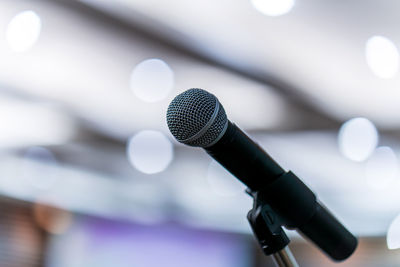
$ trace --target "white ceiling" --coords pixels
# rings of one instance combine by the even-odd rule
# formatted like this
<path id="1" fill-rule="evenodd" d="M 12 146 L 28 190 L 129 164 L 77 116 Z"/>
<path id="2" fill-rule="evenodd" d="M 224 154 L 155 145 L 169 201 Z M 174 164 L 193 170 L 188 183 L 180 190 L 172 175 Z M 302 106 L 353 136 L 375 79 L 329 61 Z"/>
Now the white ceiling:
<path id="1" fill-rule="evenodd" d="M 269 17 L 259 13 L 248 0 L 224 1 L 198 0 L 193 1 L 177 0 L 166 1 L 158 0 L 120 0 L 111 2 L 102 0 L 87 0 L 83 1 L 118 15 L 124 19 L 146 26 L 148 30 L 213 58 L 241 70 L 261 76 L 271 75 L 292 85 L 294 89 L 299 91 L 300 95 L 304 94 L 307 102 L 341 121 L 357 116 L 366 116 L 382 128 L 400 128 L 400 79 L 399 75 L 391 79 L 382 79 L 375 76 L 367 66 L 365 56 L 365 44 L 369 37 L 376 35 L 382 35 L 391 39 L 396 46 L 400 47 L 400 36 L 398 29 L 400 5 L 398 1 L 366 1 L 362 0 L 340 1 L 297 0 L 291 12 L 279 17 Z"/>
<path id="2" fill-rule="evenodd" d="M 88 122 L 95 128 L 105 134 L 124 141 L 136 131 L 144 129 L 157 129 L 167 133 L 165 118 L 167 106 L 175 95 L 191 87 L 203 87 L 214 93 L 223 101 L 230 118 L 238 122 L 247 129 L 262 129 L 275 128 L 293 120 L 287 115 L 288 108 L 285 101 L 268 86 L 237 76 L 229 72 L 178 54 L 178 53 L 155 43 L 149 45 L 149 41 L 139 35 L 132 34 L 105 23 L 92 23 L 91 19 L 68 9 L 61 9 L 54 4 L 37 2 L 34 9 L 42 17 L 43 29 L 38 42 L 28 53 L 17 54 L 10 50 L 5 42 L 0 42 L 0 81 L 5 87 L 10 86 L 19 93 L 57 103 L 72 114 Z M 156 103 L 145 103 L 135 96 L 129 87 L 129 79 L 134 67 L 142 61 L 151 58 L 161 58 L 173 69 L 175 78 L 175 85 L 166 99 Z M 0 8 L 0 34 L 4 34 L 8 21 L 16 14 L 15 10 L 23 10 L 29 1 L 22 1 L 16 5 L 14 1 L 5 1 Z"/>

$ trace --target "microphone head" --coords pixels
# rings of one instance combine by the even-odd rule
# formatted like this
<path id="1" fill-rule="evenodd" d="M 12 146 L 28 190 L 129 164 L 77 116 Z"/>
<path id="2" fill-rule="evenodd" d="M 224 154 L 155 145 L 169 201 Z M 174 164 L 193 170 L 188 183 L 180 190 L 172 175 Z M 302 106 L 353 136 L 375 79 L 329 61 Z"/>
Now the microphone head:
<path id="1" fill-rule="evenodd" d="M 190 146 L 201 147 L 209 147 L 219 141 L 224 134 L 228 126 L 228 120 L 224 109 L 215 96 L 205 90 L 196 88 L 192 88 L 180 94 L 173 99 L 168 108 L 167 113 L 167 121 L 168 127 L 173 136 L 180 142 Z"/>

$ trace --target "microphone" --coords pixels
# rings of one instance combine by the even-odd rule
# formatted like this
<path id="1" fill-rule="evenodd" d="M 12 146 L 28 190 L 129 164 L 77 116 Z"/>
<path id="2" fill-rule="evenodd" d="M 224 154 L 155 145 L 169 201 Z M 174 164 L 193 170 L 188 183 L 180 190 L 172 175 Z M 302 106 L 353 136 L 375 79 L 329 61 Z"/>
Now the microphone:
<path id="1" fill-rule="evenodd" d="M 282 219 L 286 228 L 296 228 L 304 235 L 310 239 L 335 261 L 343 260 L 349 257 L 357 247 L 357 239 L 324 207 L 318 202 L 313 192 L 295 175 L 291 171 L 287 172 L 281 167 L 258 145 L 234 124 L 228 120 L 224 109 L 216 97 L 203 89 L 192 88 L 176 96 L 169 105 L 167 112 L 167 123 L 169 129 L 176 140 L 184 144 L 195 147 L 202 147 L 212 157 L 249 188 L 252 192 L 262 192 L 265 200 Z"/>

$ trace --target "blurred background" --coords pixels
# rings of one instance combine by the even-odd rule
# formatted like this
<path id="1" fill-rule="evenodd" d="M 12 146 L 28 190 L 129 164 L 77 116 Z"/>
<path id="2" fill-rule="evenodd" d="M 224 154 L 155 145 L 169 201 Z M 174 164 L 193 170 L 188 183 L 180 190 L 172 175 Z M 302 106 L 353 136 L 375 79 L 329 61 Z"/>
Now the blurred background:
<path id="1" fill-rule="evenodd" d="M 360 244 L 355 254 L 347 261 L 335 264 L 310 243 L 291 231 L 291 249 L 301 266 L 400 266 L 400 228 L 400 144 L 399 1 L 353 0 L 345 1 L 289 0 L 168 0 L 1 0 L 0 8 L 0 266 L 5 267 L 184 267 L 251 267 L 274 266 L 270 258 L 263 255 L 251 232 L 246 217 L 253 200 L 244 193 L 245 188 L 200 149 L 187 148 L 177 143 L 169 133 L 165 120 L 167 105 L 179 93 L 191 87 L 203 88 L 216 95 L 224 106 L 229 118 L 261 144 L 285 169 L 294 171 L 353 233 L 360 237 Z"/>

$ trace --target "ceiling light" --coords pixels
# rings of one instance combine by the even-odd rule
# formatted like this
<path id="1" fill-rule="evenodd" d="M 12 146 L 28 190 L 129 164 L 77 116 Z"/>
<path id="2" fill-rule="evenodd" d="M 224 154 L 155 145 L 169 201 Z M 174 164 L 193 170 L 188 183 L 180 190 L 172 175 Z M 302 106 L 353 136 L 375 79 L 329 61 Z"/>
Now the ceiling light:
<path id="1" fill-rule="evenodd" d="M 148 59 L 138 64 L 134 69 L 131 75 L 130 86 L 136 96 L 140 99 L 146 102 L 157 102 L 163 100 L 170 92 L 174 85 L 174 74 L 171 68 L 163 61 L 159 59 Z"/>
<path id="2" fill-rule="evenodd" d="M 341 127 L 339 131 L 338 138 L 339 148 L 341 152 L 345 157 L 354 161 L 363 161 L 367 159 L 372 153 L 375 149 L 377 145 L 378 141 L 378 134 L 377 130 L 372 122 L 365 118 L 354 118 L 344 123 Z"/>
<path id="3" fill-rule="evenodd" d="M 55 183 L 60 176 L 58 165 L 55 157 L 52 152 L 45 148 L 41 147 L 31 147 L 24 153 L 23 157 L 24 159 L 19 169 L 22 173 L 21 174 L 21 178 L 37 189 L 46 190 L 50 189 Z"/>
<path id="4" fill-rule="evenodd" d="M 295 0 L 253 0 L 251 1 L 254 7 L 260 12 L 268 16 L 280 16 L 285 14 L 289 12 L 293 7 L 295 3 Z"/>
<path id="5" fill-rule="evenodd" d="M 39 37 L 41 29 L 41 20 L 39 16 L 35 12 L 31 11 L 25 11 L 16 15 L 10 22 L 7 27 L 6 32 L 6 40 L 9 46 L 13 51 L 18 52 L 22 52 L 26 51 L 34 45 L 37 41 Z"/>
<path id="6" fill-rule="evenodd" d="M 398 215 L 391 223 L 388 230 L 387 235 L 387 245 L 389 249 L 396 249 L 400 248 L 400 215 Z"/>
<path id="7" fill-rule="evenodd" d="M 160 172 L 165 170 L 171 162 L 173 158 L 173 146 L 170 140 L 162 133 L 158 131 L 145 130 L 140 132 L 131 138 L 128 143 L 127 150 L 128 157 L 132 165 L 140 171 L 147 174 L 152 174 Z"/>
<path id="8" fill-rule="evenodd" d="M 366 163 L 365 169 L 366 179 L 367 184 L 370 188 L 375 189 L 384 189 L 388 187 L 397 178 L 398 172 L 398 160 L 396 155 L 393 150 L 389 147 L 378 147 L 371 156 Z"/>
<path id="9" fill-rule="evenodd" d="M 367 41 L 365 51 L 366 49 L 366 57 L 367 63 L 370 68 L 375 75 L 381 78 L 393 78 L 397 74 L 399 67 L 399 53 L 397 48 L 393 42 L 386 37 L 378 36 L 373 36 Z"/>
<path id="10" fill-rule="evenodd" d="M 0 97 L 0 120 L 4 126 L 0 132 L 0 147 L 7 148 L 43 145 L 52 145 L 63 144 L 74 136 L 76 130 L 75 124 L 72 119 L 63 113 L 43 104 L 34 103 L 16 100 L 5 97 Z"/>

